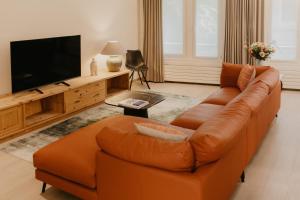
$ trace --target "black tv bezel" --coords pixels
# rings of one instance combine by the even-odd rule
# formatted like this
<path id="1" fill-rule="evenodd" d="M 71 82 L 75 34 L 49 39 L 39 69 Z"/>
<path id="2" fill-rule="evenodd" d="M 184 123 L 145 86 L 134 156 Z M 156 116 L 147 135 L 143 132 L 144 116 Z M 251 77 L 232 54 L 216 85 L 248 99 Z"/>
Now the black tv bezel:
<path id="1" fill-rule="evenodd" d="M 73 79 L 82 76 L 82 63 L 81 52 L 82 48 L 81 41 L 81 35 L 71 35 L 69 36 L 62 36 L 45 38 L 31 39 L 26 40 L 22 40 L 10 41 L 10 53 L 11 71 L 11 78 L 12 94 L 13 94 L 26 91 L 33 91 L 35 90 L 39 92 L 39 93 L 43 93 L 42 92 L 40 88 L 41 87 L 52 84 L 65 83 L 65 81 Z M 12 62 L 13 64 L 12 57 L 12 45 L 13 43 L 22 42 L 38 41 L 51 39 L 68 38 L 70 37 L 79 37 L 80 42 L 79 46 L 80 50 L 79 64 L 80 66 L 80 75 L 78 76 L 71 77 L 57 81 L 49 81 L 49 83 L 47 83 L 39 85 L 25 89 L 14 91 L 13 89 L 13 85 Z M 68 84 L 64 84 L 65 86 L 70 85 Z"/>

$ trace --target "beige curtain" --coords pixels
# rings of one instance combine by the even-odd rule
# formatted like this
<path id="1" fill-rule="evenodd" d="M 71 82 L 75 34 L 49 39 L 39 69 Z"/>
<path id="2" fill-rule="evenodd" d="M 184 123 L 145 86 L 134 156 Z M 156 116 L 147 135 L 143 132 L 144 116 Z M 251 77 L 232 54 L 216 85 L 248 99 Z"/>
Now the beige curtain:
<path id="1" fill-rule="evenodd" d="M 149 81 L 158 82 L 164 82 L 163 54 L 162 25 L 162 0 L 142 0 L 143 16 L 143 52 L 145 60 L 149 68 L 148 73 L 148 77 Z"/>
<path id="2" fill-rule="evenodd" d="M 253 64 L 255 60 L 250 58 L 247 51 L 244 47 L 245 44 L 249 45 L 256 41 L 264 42 L 264 0 L 226 0 L 225 37 L 224 62 L 234 63 L 239 64 Z"/>

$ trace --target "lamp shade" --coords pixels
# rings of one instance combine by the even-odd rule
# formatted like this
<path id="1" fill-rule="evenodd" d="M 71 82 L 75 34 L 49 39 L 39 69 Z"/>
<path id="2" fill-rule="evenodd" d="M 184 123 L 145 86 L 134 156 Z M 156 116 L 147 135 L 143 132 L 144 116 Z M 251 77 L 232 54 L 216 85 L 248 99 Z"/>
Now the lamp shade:
<path id="1" fill-rule="evenodd" d="M 102 55 L 122 55 L 123 53 L 123 49 L 120 43 L 121 42 L 115 41 L 109 41 L 105 46 L 101 52 Z"/>

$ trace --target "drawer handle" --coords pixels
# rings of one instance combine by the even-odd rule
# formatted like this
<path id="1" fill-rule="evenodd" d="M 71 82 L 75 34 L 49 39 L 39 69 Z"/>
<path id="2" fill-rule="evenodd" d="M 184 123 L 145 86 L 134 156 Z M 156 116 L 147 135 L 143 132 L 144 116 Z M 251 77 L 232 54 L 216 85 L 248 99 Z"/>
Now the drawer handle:
<path id="1" fill-rule="evenodd" d="M 76 104 L 81 102 L 79 101 L 81 100 L 79 100 L 75 101 Z"/>
<path id="2" fill-rule="evenodd" d="M 76 90 L 73 92 L 77 93 L 81 91 L 80 90 Z"/>
<path id="3" fill-rule="evenodd" d="M 98 93 L 96 94 L 92 97 L 97 97 L 101 95 Z"/>

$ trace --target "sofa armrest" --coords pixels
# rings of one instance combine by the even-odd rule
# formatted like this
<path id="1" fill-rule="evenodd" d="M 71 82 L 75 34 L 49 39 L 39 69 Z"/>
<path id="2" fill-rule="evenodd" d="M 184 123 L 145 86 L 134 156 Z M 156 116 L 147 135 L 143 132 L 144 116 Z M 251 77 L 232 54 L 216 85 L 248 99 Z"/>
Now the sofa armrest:
<path id="1" fill-rule="evenodd" d="M 96 171 L 97 181 L 97 191 L 98 195 L 101 199 L 110 200 L 122 199 L 123 200 L 152 200 L 156 199 L 173 200 L 180 200 L 184 199 L 195 200 L 205 200 L 202 196 L 200 181 L 190 172 L 172 172 L 155 168 L 132 163 L 111 156 L 103 152 L 99 151 L 96 156 L 97 167 Z"/>

